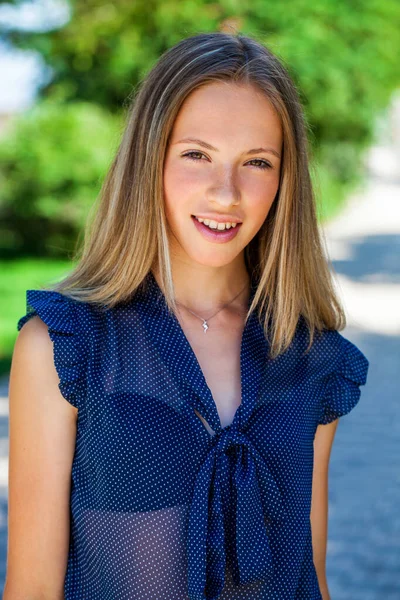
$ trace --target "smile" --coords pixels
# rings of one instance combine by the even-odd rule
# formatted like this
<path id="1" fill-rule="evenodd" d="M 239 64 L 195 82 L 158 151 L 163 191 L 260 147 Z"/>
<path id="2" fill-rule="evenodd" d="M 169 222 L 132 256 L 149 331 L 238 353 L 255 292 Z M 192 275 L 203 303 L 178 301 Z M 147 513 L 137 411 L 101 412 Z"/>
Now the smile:
<path id="1" fill-rule="evenodd" d="M 210 220 L 208 225 L 204 222 L 202 222 L 192 214 L 191 218 L 196 228 L 205 239 L 212 242 L 222 243 L 230 241 L 238 234 L 242 223 L 235 223 L 219 224 L 215 221 Z M 219 227 L 223 225 L 223 229 Z M 208 221 L 207 219 L 202 221 Z M 217 227 L 214 227 L 216 223 Z"/>

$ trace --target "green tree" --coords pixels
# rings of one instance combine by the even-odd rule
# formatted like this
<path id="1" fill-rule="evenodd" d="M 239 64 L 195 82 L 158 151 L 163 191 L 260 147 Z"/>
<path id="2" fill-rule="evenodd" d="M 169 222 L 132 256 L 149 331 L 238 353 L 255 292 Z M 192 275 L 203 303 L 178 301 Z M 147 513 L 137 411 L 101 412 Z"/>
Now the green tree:
<path id="1" fill-rule="evenodd" d="M 100 188 L 103 177 L 118 143 L 121 124 L 120 117 L 109 113 L 98 105 L 86 102 L 60 103 L 48 98 L 42 101 L 19 118 L 16 125 L 0 143 L 0 209 L 1 213 L 0 226 L 1 253 L 4 257 L 49 255 L 54 257 L 63 256 L 73 251 L 77 231 L 81 231 L 90 208 Z"/>
<path id="2" fill-rule="evenodd" d="M 40 113 L 33 113 L 28 131 L 25 118 L 18 125 L 14 140 L 8 143 L 5 161 L 0 169 L 0 178 L 8 181 L 4 191 L 0 192 L 0 210 L 16 218 L 25 214 L 47 215 L 46 227 L 40 243 L 42 250 L 51 243 L 44 233 L 51 228 L 51 217 L 64 222 L 66 212 L 80 217 L 68 220 L 74 228 L 96 194 L 105 162 L 100 165 L 98 155 L 108 154 L 109 137 L 102 142 L 103 127 L 109 131 L 111 114 L 119 119 L 132 91 L 162 52 L 183 37 L 202 31 L 220 30 L 232 26 L 244 34 L 251 35 L 271 48 L 283 61 L 298 87 L 306 112 L 316 169 L 314 176 L 320 183 L 324 208 L 339 202 L 361 175 L 361 158 L 363 150 L 371 142 L 376 114 L 384 110 L 400 78 L 397 58 L 400 52 L 400 3 L 396 0 L 354 0 L 350 3 L 342 0 L 291 1 L 254 0 L 248 3 L 231 0 L 210 1 L 206 0 L 116 0 L 112 3 L 104 0 L 70 0 L 71 20 L 59 30 L 43 32 L 10 31 L 2 33 L 14 46 L 38 50 L 55 75 L 40 91 L 40 99 L 54 102 L 69 114 L 75 125 L 75 138 L 81 146 L 75 147 L 61 121 L 52 112 L 49 119 L 54 125 L 36 131 L 33 123 Z M 23 138 L 33 156 L 45 150 L 35 150 L 35 146 L 47 147 L 48 157 L 25 171 L 23 189 L 17 179 L 28 155 L 23 150 Z M 18 230 L 14 227 L 9 235 L 9 247 L 19 238 L 19 248 L 33 247 L 25 225 Z M 85 155 L 86 172 L 92 176 L 91 180 L 69 165 L 79 153 Z M 89 114 L 92 107 L 98 121 L 100 135 Z M 49 147 L 56 136 L 59 152 L 50 152 Z M 81 102 L 85 103 L 88 122 L 82 116 Z M 50 110 L 51 103 L 46 102 L 42 110 Z M 50 163 L 53 176 L 46 175 Z M 63 248 L 69 244 L 65 241 L 59 245 Z"/>

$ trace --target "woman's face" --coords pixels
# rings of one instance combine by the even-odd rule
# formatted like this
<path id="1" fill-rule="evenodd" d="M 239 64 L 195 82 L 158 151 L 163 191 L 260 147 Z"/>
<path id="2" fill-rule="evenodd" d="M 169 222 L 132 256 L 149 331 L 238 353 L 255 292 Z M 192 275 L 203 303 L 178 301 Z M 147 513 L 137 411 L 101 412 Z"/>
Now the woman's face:
<path id="1" fill-rule="evenodd" d="M 175 121 L 168 145 L 164 167 L 164 198 L 172 255 L 209 266 L 220 267 L 235 261 L 261 227 L 278 192 L 282 149 L 282 131 L 279 117 L 266 97 L 255 87 L 222 82 L 213 82 L 193 91 L 183 104 Z M 201 225 L 193 216 L 225 222 L 238 221 L 242 224 L 220 233 Z"/>

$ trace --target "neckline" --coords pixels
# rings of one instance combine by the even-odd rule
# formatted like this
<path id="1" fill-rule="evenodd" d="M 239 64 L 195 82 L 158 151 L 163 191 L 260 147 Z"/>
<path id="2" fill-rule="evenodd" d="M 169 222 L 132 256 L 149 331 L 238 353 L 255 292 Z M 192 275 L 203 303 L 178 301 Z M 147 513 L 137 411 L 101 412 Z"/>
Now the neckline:
<path id="1" fill-rule="evenodd" d="M 151 270 L 149 271 L 147 277 L 148 289 L 153 293 L 165 300 L 165 296 Z M 254 297 L 257 287 L 257 285 L 254 279 L 250 279 L 250 293 L 247 308 L 248 309 Z"/>
<path id="2" fill-rule="evenodd" d="M 182 370 L 177 362 L 170 360 L 170 365 L 177 374 L 186 381 L 195 393 L 192 398 L 192 407 L 197 409 L 214 433 L 210 434 L 202 423 L 203 428 L 211 438 L 230 428 L 241 428 L 242 422 L 247 421 L 256 402 L 256 395 L 261 377 L 261 373 L 265 357 L 260 354 L 260 341 L 262 349 L 266 351 L 266 342 L 261 324 L 259 323 L 257 314 L 253 312 L 244 326 L 241 337 L 240 350 L 241 401 L 234 414 L 233 420 L 228 425 L 222 426 L 216 403 L 196 355 L 180 323 L 174 313 L 170 312 L 166 303 L 164 295 L 151 270 L 148 277 L 150 296 L 160 301 L 161 310 L 152 315 L 161 319 L 158 329 L 162 327 L 166 334 L 172 336 L 175 342 L 179 342 L 180 353 L 178 357 L 186 367 Z M 248 304 L 249 309 L 257 287 L 253 279 L 251 280 Z M 168 360 L 163 346 L 164 356 Z"/>

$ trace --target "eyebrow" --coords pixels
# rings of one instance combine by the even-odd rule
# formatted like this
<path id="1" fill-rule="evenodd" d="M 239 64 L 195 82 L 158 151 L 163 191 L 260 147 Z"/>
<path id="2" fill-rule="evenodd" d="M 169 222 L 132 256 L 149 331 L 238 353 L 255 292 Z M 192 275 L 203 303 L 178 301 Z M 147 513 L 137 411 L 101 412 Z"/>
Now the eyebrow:
<path id="1" fill-rule="evenodd" d="M 211 145 L 206 142 L 196 138 L 185 138 L 178 141 L 173 144 L 186 143 L 195 143 L 202 147 L 209 150 L 218 152 L 218 149 Z M 248 151 L 247 154 L 256 154 L 262 152 L 274 154 L 277 158 L 281 158 L 280 154 L 272 148 L 268 148 L 260 147 L 259 148 L 255 148 Z"/>

